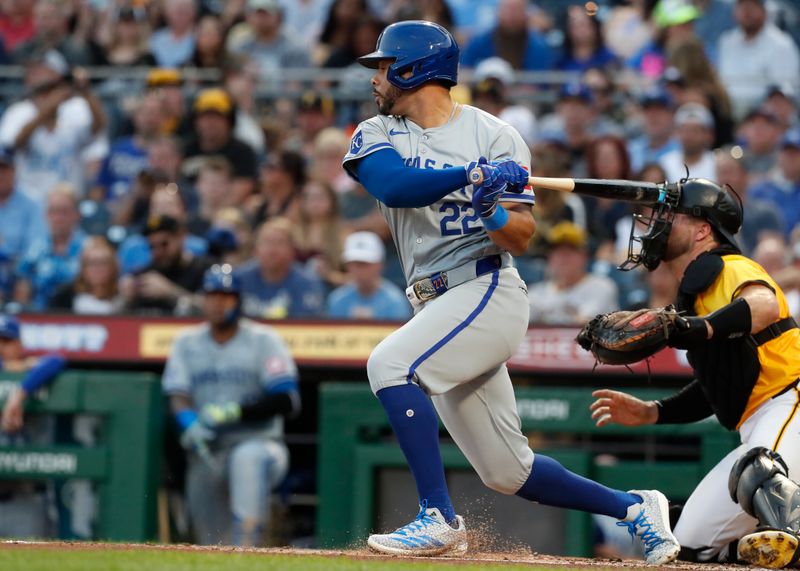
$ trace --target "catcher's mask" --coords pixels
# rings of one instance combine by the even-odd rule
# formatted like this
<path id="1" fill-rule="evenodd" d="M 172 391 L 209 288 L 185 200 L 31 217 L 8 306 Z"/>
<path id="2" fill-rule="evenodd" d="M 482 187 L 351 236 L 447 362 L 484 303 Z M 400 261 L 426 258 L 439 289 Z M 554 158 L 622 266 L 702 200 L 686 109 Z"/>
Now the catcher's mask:
<path id="1" fill-rule="evenodd" d="M 734 236 L 741 226 L 743 218 L 741 200 L 726 189 L 706 179 L 682 179 L 679 183 L 665 185 L 664 200 L 654 205 L 644 207 L 634 213 L 630 233 L 627 259 L 618 268 L 627 271 L 643 264 L 649 271 L 656 270 L 665 253 L 675 214 L 680 213 L 705 220 L 710 223 L 719 241 L 741 250 Z"/>

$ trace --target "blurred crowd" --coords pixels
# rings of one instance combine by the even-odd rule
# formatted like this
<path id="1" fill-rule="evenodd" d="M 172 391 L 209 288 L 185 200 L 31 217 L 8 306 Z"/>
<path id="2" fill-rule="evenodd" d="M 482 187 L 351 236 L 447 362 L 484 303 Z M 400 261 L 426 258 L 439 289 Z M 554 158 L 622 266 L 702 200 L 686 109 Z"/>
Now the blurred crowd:
<path id="1" fill-rule="evenodd" d="M 11 65 L 0 79 L 0 300 L 5 311 L 63 311 L 82 314 L 196 315 L 203 272 L 213 264 L 229 264 L 242 281 L 244 314 L 256 318 L 406 319 L 411 315 L 399 260 L 376 202 L 340 168 L 354 125 L 375 113 L 367 71 L 355 59 L 373 50 L 385 24 L 406 19 L 434 20 L 451 30 L 460 41 L 462 80 L 452 95 L 514 124 L 531 148 L 533 175 L 672 181 L 688 176 L 709 178 L 732 187 L 744 203 L 745 221 L 739 236 L 743 248 L 779 281 L 800 314 L 800 131 L 798 127 L 800 8 L 791 0 L 644 0 L 583 2 L 557 0 L 1 0 L 0 5 L 0 63 Z M 576 324 L 606 310 L 668 304 L 676 287 L 663 272 L 618 271 L 627 254 L 633 211 L 627 204 L 539 190 L 535 209 L 537 236 L 516 265 L 531 289 L 531 323 Z"/>

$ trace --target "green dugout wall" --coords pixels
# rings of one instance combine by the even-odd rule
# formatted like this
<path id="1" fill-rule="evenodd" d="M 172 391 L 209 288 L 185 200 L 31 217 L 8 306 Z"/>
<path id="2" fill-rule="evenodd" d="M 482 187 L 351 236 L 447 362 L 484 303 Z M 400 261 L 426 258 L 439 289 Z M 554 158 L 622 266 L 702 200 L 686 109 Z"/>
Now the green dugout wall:
<path id="1" fill-rule="evenodd" d="M 403 455 L 394 438 L 387 438 L 388 424 L 383 410 L 366 383 L 326 383 L 320 387 L 320 443 L 318 457 L 318 488 L 317 541 L 322 547 L 342 547 L 365 539 L 374 524 L 377 474 L 379 470 L 406 466 Z M 705 473 L 738 443 L 738 435 L 725 430 L 714 420 L 685 425 L 629 428 L 617 426 L 596 427 L 591 419 L 588 407 L 593 400 L 590 388 L 520 388 L 515 391 L 524 433 L 533 433 L 584 436 L 657 436 L 663 439 L 694 440 L 698 449 L 696 459 L 663 461 L 650 459 L 622 460 L 612 465 L 595 463 L 595 452 L 579 445 L 561 448 L 547 447 L 545 451 L 570 469 L 607 485 L 622 489 L 657 488 L 672 498 L 686 498 Z M 565 521 L 570 530 L 565 536 L 564 548 L 569 555 L 589 556 L 592 549 L 592 531 L 589 514 L 568 510 Z M 441 448 L 446 470 L 471 470 L 467 461 L 453 444 L 446 444 Z M 642 398 L 651 399 L 666 395 L 665 390 L 645 389 L 628 391 Z M 495 494 L 486 488 L 486 494 Z"/>
<path id="2" fill-rule="evenodd" d="M 153 540 L 156 535 L 157 494 L 162 435 L 162 404 L 159 378 L 153 374 L 69 371 L 60 375 L 50 387 L 41 391 L 28 401 L 26 414 L 71 414 L 84 413 L 103 417 L 98 446 L 89 448 L 73 445 L 17 447 L 0 447 L 0 479 L 88 479 L 96 482 L 99 493 L 99 520 L 97 526 L 97 538 L 103 540 L 134 541 Z M 0 400 L 4 400 L 21 375 L 3 374 L 0 378 Z"/>

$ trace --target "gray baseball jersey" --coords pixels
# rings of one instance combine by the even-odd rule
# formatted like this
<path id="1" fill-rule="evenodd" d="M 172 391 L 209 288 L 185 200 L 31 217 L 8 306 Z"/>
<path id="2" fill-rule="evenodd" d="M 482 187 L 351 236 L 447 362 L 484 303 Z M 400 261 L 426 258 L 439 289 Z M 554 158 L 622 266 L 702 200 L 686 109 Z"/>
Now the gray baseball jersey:
<path id="1" fill-rule="evenodd" d="M 511 383 L 505 364 L 519 345 L 528 327 L 527 290 L 514 267 L 509 267 L 510 256 L 490 239 L 471 203 L 472 185 L 456 190 L 430 206 L 419 208 L 380 208 L 388 220 L 409 284 L 439 271 L 451 270 L 487 255 L 502 254 L 505 263 L 498 269 L 470 280 L 417 307 L 416 316 L 383 340 L 373 351 L 366 366 L 372 391 L 416 381 L 430 396 L 446 428 L 486 484 L 505 493 L 515 493 L 529 476 L 534 457 L 522 433 Z M 442 168 L 465 165 L 483 156 L 490 160 L 512 158 L 528 170 L 530 166 L 530 151 L 514 128 L 477 108 L 462 106 L 461 112 L 443 126 L 425 130 L 401 117 L 376 116 L 360 124 L 352 138 L 350 148 L 342 163 L 355 178 L 355 161 L 381 149 L 395 149 L 409 167 Z M 501 200 L 534 205 L 534 193 L 528 188 L 521 194 L 507 193 Z"/>
<path id="2" fill-rule="evenodd" d="M 273 329 L 246 319 L 240 319 L 237 334 L 223 346 L 212 339 L 208 323 L 192 327 L 183 332 L 176 338 L 166 365 L 163 380 L 163 391 L 168 394 L 184 394 L 191 397 L 197 410 L 208 404 L 222 404 L 233 401 L 241 403 L 261 396 L 264 392 L 284 390 L 296 386 L 297 378 L 297 369 L 286 345 Z M 273 437 L 281 437 L 283 432 L 283 417 L 275 417 L 266 423 L 266 434 Z"/>
<path id="3" fill-rule="evenodd" d="M 409 167 L 434 169 L 465 165 L 483 156 L 490 160 L 510 158 L 530 171 L 530 151 L 520 135 L 512 126 L 479 109 L 464 105 L 459 113 L 445 125 L 431 129 L 423 129 L 411 121 L 402 117 L 379 115 L 362 122 L 353 134 L 349 151 L 343 160 L 343 165 L 353 177 L 357 179 L 353 162 L 382 149 L 394 148 Z M 403 266 L 406 279 L 409 284 L 437 272 L 451 269 L 487 255 L 499 254 L 508 257 L 487 235 L 471 203 L 473 186 L 467 185 L 429 206 L 421 208 L 390 208 L 379 202 L 380 209 L 389 223 Z M 534 192 L 529 188 L 520 194 L 505 193 L 502 202 L 534 203 Z"/>

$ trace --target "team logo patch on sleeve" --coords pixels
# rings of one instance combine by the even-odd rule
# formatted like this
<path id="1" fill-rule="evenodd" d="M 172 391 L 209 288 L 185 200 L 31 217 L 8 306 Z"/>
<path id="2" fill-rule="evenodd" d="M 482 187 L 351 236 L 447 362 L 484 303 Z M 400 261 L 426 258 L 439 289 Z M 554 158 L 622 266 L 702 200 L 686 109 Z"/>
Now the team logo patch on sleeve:
<path id="1" fill-rule="evenodd" d="M 287 373 L 289 370 L 289 366 L 285 359 L 279 356 L 272 356 L 267 359 L 265 363 L 265 369 L 268 374 L 272 376 L 276 376 Z"/>
<path id="2" fill-rule="evenodd" d="M 363 145 L 363 139 L 362 132 L 358 130 L 354 135 L 351 142 L 350 153 L 355 155 L 362 149 Z"/>

